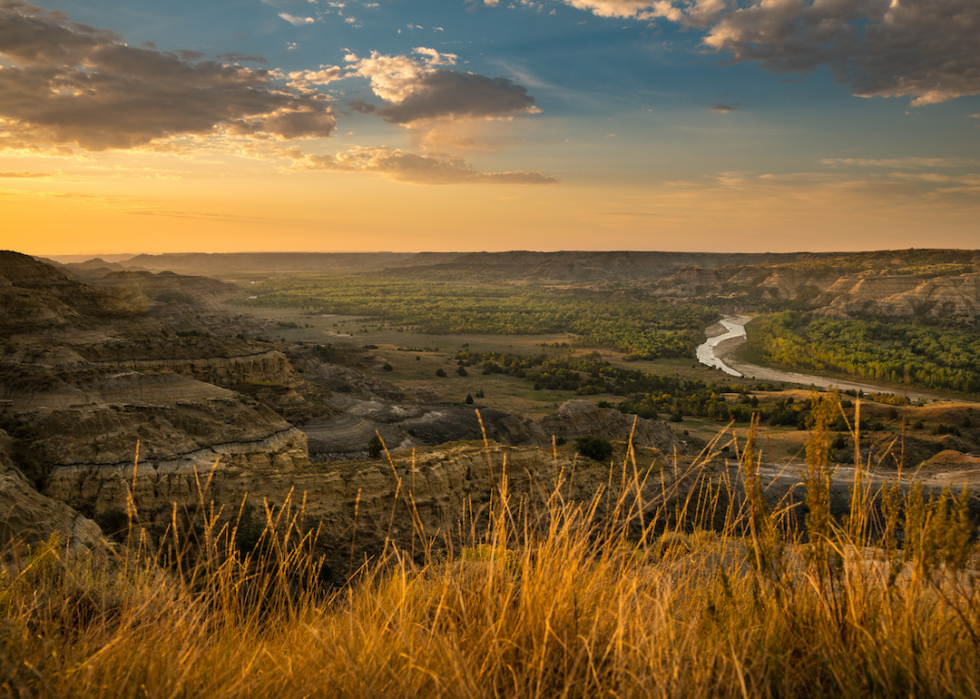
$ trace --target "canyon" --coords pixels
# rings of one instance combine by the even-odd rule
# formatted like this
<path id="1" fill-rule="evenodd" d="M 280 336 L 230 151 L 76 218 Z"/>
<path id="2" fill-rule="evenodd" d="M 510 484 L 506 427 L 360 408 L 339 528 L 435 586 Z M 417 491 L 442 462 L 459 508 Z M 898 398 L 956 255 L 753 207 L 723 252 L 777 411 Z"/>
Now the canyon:
<path id="1" fill-rule="evenodd" d="M 589 500 L 609 478 L 608 465 L 551 450 L 553 435 L 566 440 L 585 435 L 624 441 L 632 431 L 635 446 L 648 456 L 697 453 L 699 441 L 679 436 L 663 423 L 633 418 L 586 401 L 571 401 L 554 414 L 539 420 L 488 408 L 479 416 L 468 406 L 434 403 L 419 392 L 406 391 L 357 370 L 380 360 L 356 345 L 337 355 L 346 365 L 327 361 L 322 347 L 298 344 L 287 347 L 267 341 L 270 322 L 221 310 L 215 300 L 225 292 L 232 298 L 242 290 L 224 282 L 163 272 L 109 270 L 93 281 L 14 252 L 0 253 L 0 399 L 0 546 L 16 539 L 33 545 L 54 534 L 70 546 L 91 546 L 132 517 L 149 532 L 163 532 L 177 514 L 190 518 L 207 501 L 231 516 L 245 506 L 254 513 L 302 502 L 307 525 L 319 528 L 325 561 L 339 577 L 347 573 L 344 563 L 377 553 L 377 544 L 390 535 L 407 547 L 413 537 L 411 511 L 424 523 L 426 535 L 448 534 L 466 512 L 479 518 L 504 466 L 517 494 L 539 498 L 555 489 L 559 473 L 575 474 L 565 486 L 567 498 Z M 377 432 L 389 446 L 393 460 L 368 459 L 368 441 Z M 392 521 L 395 494 L 411 497 L 411 510 L 403 503 Z"/>

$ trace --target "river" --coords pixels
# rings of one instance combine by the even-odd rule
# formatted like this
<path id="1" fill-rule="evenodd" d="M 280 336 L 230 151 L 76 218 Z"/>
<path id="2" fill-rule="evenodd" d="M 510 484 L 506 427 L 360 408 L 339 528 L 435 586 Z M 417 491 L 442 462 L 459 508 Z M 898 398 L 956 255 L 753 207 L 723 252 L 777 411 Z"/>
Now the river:
<path id="1" fill-rule="evenodd" d="M 879 386 L 793 372 L 789 372 L 747 363 L 734 358 L 734 351 L 747 340 L 745 326 L 751 318 L 747 316 L 732 315 L 725 318 L 706 330 L 711 337 L 696 349 L 698 359 L 702 364 L 719 369 L 734 377 L 746 377 L 754 380 L 787 382 L 807 386 L 811 385 L 826 389 L 835 387 L 841 390 L 860 390 L 866 393 L 886 393 L 896 395 L 907 395 L 910 400 L 926 399 L 933 400 L 946 398 L 937 394 Z"/>
<path id="2" fill-rule="evenodd" d="M 746 340 L 745 324 L 749 321 L 747 316 L 732 316 L 718 321 L 727 331 L 711 337 L 703 344 L 697 347 L 697 358 L 701 363 L 711 367 L 717 368 L 734 377 L 741 377 L 744 375 L 725 363 L 716 353 L 716 348 L 725 341 L 739 339 L 739 346 Z"/>

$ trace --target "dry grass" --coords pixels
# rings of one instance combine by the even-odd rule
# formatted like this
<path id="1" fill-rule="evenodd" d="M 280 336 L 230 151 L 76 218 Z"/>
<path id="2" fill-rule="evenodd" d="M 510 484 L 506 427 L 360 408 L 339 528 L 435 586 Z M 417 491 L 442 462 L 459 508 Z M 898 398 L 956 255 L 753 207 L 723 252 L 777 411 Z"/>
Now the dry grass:
<path id="1" fill-rule="evenodd" d="M 301 507 L 266 513 L 266 530 L 253 555 L 243 556 L 235 546 L 235 523 L 204 507 L 199 523 L 175 523 L 160 546 L 149 548 L 136 523 L 126 556 L 69 557 L 56 542 L 32 552 L 0 582 L 0 696 L 417 697 L 979 696 L 980 688 L 980 601 L 977 596 L 975 527 L 966 519 L 966 497 L 925 500 L 920 491 L 885 490 L 880 509 L 859 478 L 847 523 L 835 522 L 827 509 L 826 433 L 818 424 L 811 433 L 805 475 L 808 506 L 805 531 L 791 527 L 792 512 L 771 508 L 763 499 L 752 441 L 739 449 L 744 487 L 684 508 L 689 514 L 664 531 L 669 499 L 640 503 L 644 474 L 629 460 L 622 469 L 636 480 L 601 520 L 595 515 L 602 493 L 589 503 L 563 502 L 560 487 L 539 512 L 509 497 L 506 479 L 499 483 L 486 527 L 473 527 L 465 549 L 444 548 L 420 535 L 426 562 L 420 566 L 390 545 L 343 589 L 325 589 L 317 583 L 314 535 L 301 527 Z M 716 513 L 725 525 L 710 531 L 697 526 Z"/>

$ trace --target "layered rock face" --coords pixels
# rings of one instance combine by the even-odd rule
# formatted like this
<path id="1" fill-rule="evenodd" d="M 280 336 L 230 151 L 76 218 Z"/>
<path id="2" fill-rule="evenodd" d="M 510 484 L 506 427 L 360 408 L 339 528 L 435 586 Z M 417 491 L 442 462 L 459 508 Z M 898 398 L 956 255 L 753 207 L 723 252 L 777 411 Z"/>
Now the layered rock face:
<path id="1" fill-rule="evenodd" d="M 649 285 L 649 295 L 669 300 L 726 297 L 732 299 L 734 309 L 749 308 L 774 300 L 797 302 L 799 307 L 842 318 L 855 316 L 920 317 L 945 317 L 974 321 L 980 317 L 980 256 L 958 251 L 932 251 L 927 260 L 936 264 L 921 267 L 906 266 L 908 262 L 899 255 L 895 259 L 881 260 L 873 255 L 841 256 L 840 260 L 826 259 L 809 264 L 760 265 L 707 269 L 697 266 L 680 269 Z M 948 263 L 947 259 L 962 260 L 956 264 Z"/>
<path id="2" fill-rule="evenodd" d="M 829 307 L 847 314 L 864 313 L 902 317 L 929 316 L 955 316 L 974 319 L 980 316 L 980 274 L 965 274 L 956 276 L 925 279 L 903 276 L 899 277 L 843 278 L 821 296 L 829 302 Z"/>
<path id="3" fill-rule="evenodd" d="M 104 538 L 98 525 L 63 502 L 41 494 L 35 488 L 14 465 L 10 452 L 14 442 L 5 431 L 0 430 L 0 556 L 7 554 L 11 546 L 18 544 L 34 547 L 48 541 L 52 535 L 56 535 L 60 544 L 71 550 L 90 549 L 101 544 Z"/>
<path id="4" fill-rule="evenodd" d="M 257 469 L 292 468 L 308 464 L 306 435 L 264 404 L 236 390 L 242 386 L 273 387 L 289 400 L 302 404 L 302 379 L 282 353 L 268 345 L 233 338 L 179 337 L 167 326 L 146 312 L 155 302 L 128 289 L 101 289 L 70 279 L 56 269 L 18 253 L 2 252 L 0 256 L 0 411 L 0 426 L 11 432 L 10 452 L 18 455 L 16 466 L 41 493 L 97 513 L 91 495 L 79 486 L 79 478 L 94 484 L 132 466 L 139 443 L 142 463 L 148 471 L 168 474 L 206 467 L 220 457 L 229 463 Z M 114 501 L 115 508 L 125 507 L 125 499 Z"/>
<path id="5" fill-rule="evenodd" d="M 283 463 L 266 469 L 247 459 L 222 459 L 208 466 L 165 471 L 142 465 L 87 475 L 81 471 L 71 478 L 59 478 L 58 496 L 75 507 L 99 511 L 118 510 L 130 495 L 138 513 L 138 523 L 156 532 L 165 529 L 174 519 L 200 521 L 202 503 L 208 512 L 221 512 L 221 519 L 235 521 L 243 505 L 262 521 L 266 512 L 296 520 L 302 528 L 318 532 L 318 551 L 324 554 L 330 578 L 341 582 L 367 558 L 381 554 L 386 539 L 406 552 L 421 553 L 424 540 L 435 539 L 438 546 L 467 544 L 471 523 L 479 533 L 487 524 L 491 496 L 498 493 L 504 474 L 514 512 L 521 501 L 543 513 L 546 499 L 559 487 L 564 500 L 587 501 L 598 495 L 600 515 L 620 494 L 622 464 L 616 466 L 610 483 L 610 464 L 560 454 L 555 456 L 534 447 L 507 447 L 494 443 L 466 442 L 396 455 L 391 463 L 384 459 L 298 467 Z M 642 495 L 644 508 L 652 512 L 663 503 L 660 480 Z"/>

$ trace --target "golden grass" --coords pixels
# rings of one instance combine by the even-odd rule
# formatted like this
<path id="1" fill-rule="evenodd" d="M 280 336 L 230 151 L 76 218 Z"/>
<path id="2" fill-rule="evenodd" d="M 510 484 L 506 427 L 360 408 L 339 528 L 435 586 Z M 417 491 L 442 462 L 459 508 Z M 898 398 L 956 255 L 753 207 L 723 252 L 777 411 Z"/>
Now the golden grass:
<path id="1" fill-rule="evenodd" d="M 419 536 L 424 564 L 389 545 L 346 586 L 330 589 L 318 584 L 315 534 L 301 527 L 301 506 L 266 513 L 266 530 L 251 555 L 235 549 L 235 522 L 202 505 L 200 522 L 182 525 L 177 515 L 161 546 L 149 547 L 135 514 L 132 539 L 124 554 L 70 556 L 54 541 L 28 555 L 0 581 L 0 695 L 22 697 L 645 697 L 980 696 L 980 603 L 977 596 L 975 527 L 967 520 L 967 497 L 926 499 L 920 490 L 873 493 L 858 478 L 847 522 L 836 522 L 827 511 L 826 434 L 818 424 L 812 432 L 805 474 L 809 509 L 804 530 L 792 526 L 792 511 L 765 503 L 754 444 L 741 445 L 739 457 L 744 488 L 691 501 L 667 529 L 669 499 L 642 502 L 644 472 L 628 460 L 621 471 L 633 479 L 616 504 L 597 517 L 602 492 L 592 502 L 564 502 L 559 486 L 541 509 L 513 499 L 503 478 L 495 491 L 486 527 L 473 526 L 462 549 Z M 725 524 L 712 530 L 698 526 L 720 518 Z"/>

